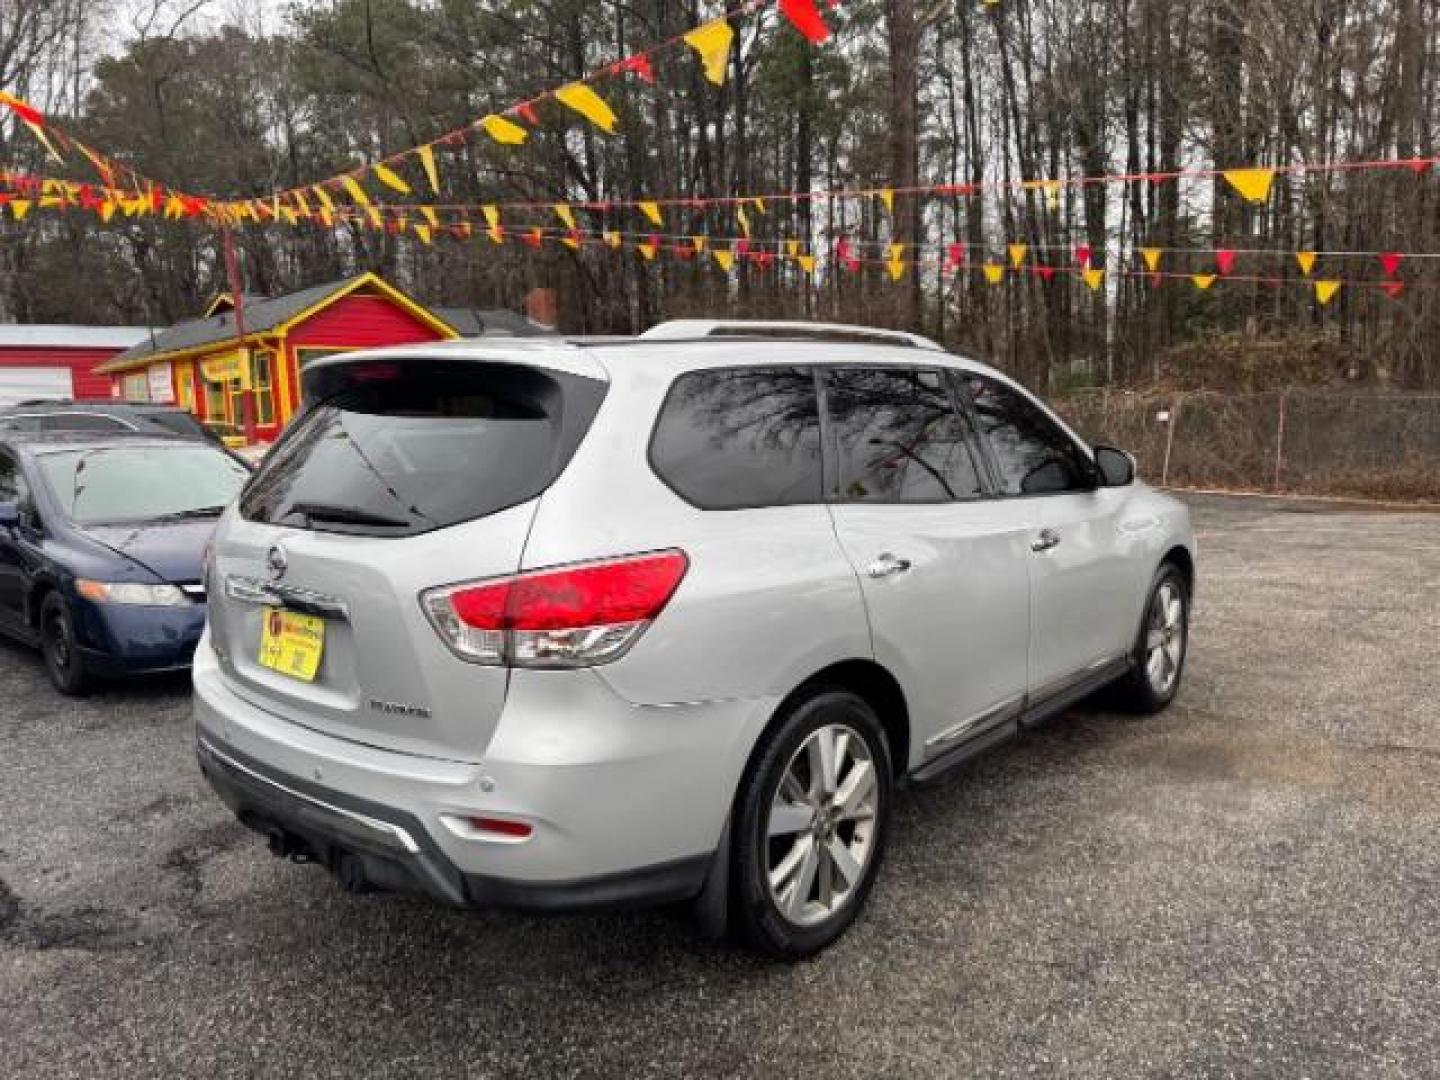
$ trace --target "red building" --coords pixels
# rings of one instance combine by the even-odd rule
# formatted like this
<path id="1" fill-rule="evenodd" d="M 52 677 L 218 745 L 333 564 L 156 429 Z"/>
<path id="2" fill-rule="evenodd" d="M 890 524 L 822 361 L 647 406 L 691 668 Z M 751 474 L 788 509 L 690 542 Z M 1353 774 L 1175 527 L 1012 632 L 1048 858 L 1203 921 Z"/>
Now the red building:
<path id="1" fill-rule="evenodd" d="M 111 394 L 111 381 L 107 375 L 97 372 L 98 366 L 148 339 L 150 332 L 145 328 L 33 324 L 29 325 L 0 325 L 0 409 L 26 400 L 68 398 L 108 398 Z"/>

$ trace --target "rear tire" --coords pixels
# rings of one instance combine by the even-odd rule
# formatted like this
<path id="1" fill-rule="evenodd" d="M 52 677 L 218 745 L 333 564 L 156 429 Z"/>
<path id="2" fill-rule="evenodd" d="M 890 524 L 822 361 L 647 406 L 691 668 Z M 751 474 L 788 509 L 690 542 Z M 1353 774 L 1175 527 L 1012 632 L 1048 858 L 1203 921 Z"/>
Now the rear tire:
<path id="1" fill-rule="evenodd" d="M 1140 715 L 1150 715 L 1160 712 L 1171 703 L 1178 692 L 1188 651 L 1189 635 L 1189 592 L 1184 575 L 1173 563 L 1164 563 L 1157 573 L 1147 598 L 1131 659 L 1130 669 L 1115 685 L 1114 702 L 1120 709 Z"/>
<path id="2" fill-rule="evenodd" d="M 731 875 L 734 891 L 733 926 L 750 946 L 772 957 L 794 960 L 813 955 L 832 943 L 850 926 L 862 908 L 883 857 L 891 814 L 893 777 L 888 743 L 878 718 L 866 701 L 846 690 L 821 687 L 795 702 L 766 736 L 746 772 L 737 801 Z"/>
<path id="3" fill-rule="evenodd" d="M 77 645 L 68 606 L 57 592 L 49 592 L 41 604 L 39 623 L 41 638 L 41 649 L 48 675 L 56 689 L 68 696 L 82 696 L 90 688 L 90 680 Z"/>

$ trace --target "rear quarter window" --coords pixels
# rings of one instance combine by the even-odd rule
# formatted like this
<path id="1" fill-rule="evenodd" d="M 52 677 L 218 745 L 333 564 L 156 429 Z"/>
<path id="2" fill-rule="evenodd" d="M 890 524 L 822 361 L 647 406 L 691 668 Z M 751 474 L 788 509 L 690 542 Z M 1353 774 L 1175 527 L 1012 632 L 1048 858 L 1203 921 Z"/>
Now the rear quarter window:
<path id="1" fill-rule="evenodd" d="M 650 446 L 651 467 L 662 480 L 689 503 L 704 509 L 733 509 L 822 502 L 821 440 L 817 391 L 811 369 L 780 367 L 746 367 L 692 372 L 675 379 L 662 406 Z"/>

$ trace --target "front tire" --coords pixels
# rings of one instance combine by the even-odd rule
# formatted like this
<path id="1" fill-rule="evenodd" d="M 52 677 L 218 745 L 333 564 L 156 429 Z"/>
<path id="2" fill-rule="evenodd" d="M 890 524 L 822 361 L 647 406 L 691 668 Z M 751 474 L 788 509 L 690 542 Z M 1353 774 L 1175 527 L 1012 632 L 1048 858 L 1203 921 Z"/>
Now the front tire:
<path id="1" fill-rule="evenodd" d="M 1188 651 L 1190 598 L 1185 577 L 1173 563 L 1166 563 L 1160 568 L 1150 590 L 1131 660 L 1130 670 L 1116 685 L 1116 703 L 1126 711 L 1146 715 L 1158 713 L 1169 705 L 1178 692 Z"/>
<path id="2" fill-rule="evenodd" d="M 732 858 L 736 928 L 753 948 L 780 959 L 798 959 L 815 954 L 836 940 L 852 923 L 863 906 L 883 856 L 891 814 L 893 777 L 888 741 L 873 709 L 859 696 L 842 689 L 817 689 L 792 705 L 762 743 L 745 777 L 737 803 L 737 837 Z"/>
<path id="3" fill-rule="evenodd" d="M 77 645 L 68 607 L 59 593 L 51 592 L 44 597 L 40 611 L 41 649 L 48 675 L 56 689 L 68 696 L 80 696 L 87 692 L 90 681 Z"/>

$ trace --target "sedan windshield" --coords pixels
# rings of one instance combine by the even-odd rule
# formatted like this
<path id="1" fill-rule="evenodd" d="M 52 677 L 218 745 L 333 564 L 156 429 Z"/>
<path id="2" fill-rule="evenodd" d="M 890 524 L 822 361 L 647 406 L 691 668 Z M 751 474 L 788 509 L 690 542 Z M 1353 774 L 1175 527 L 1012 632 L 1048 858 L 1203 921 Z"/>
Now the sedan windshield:
<path id="1" fill-rule="evenodd" d="M 67 516 L 80 525 L 217 515 L 233 500 L 249 477 L 248 469 L 228 455 L 207 445 L 153 445 L 111 446 L 43 453 L 37 457 L 40 469 L 53 496 Z"/>

